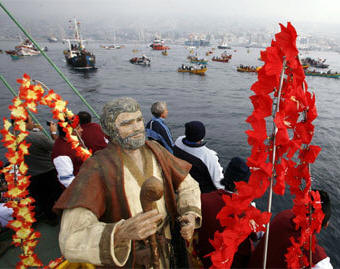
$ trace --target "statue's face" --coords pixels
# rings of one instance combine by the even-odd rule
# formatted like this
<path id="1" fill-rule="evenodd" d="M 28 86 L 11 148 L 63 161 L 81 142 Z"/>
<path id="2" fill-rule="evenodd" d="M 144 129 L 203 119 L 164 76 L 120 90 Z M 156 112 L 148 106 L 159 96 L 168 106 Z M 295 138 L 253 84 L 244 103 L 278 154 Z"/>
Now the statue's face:
<path id="1" fill-rule="evenodd" d="M 137 111 L 135 112 L 124 112 L 118 115 L 116 119 L 115 123 L 118 133 L 118 141 L 121 146 L 126 149 L 136 149 L 144 145 L 145 141 L 145 133 L 143 117 L 141 111 Z"/>

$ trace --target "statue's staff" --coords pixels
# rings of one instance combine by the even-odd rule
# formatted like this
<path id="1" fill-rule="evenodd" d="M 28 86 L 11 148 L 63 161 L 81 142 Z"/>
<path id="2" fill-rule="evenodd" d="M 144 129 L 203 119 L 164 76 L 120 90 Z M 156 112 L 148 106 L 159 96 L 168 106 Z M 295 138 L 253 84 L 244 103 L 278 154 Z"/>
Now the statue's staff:
<path id="1" fill-rule="evenodd" d="M 155 201 L 159 200 L 163 195 L 163 185 L 161 181 L 154 177 L 150 177 L 143 183 L 141 187 L 140 198 L 141 204 L 144 212 L 150 211 L 154 209 L 156 205 Z M 154 269 L 158 269 L 160 268 L 159 257 L 159 252 L 156 238 L 156 234 L 154 234 L 149 237 L 150 247 L 151 252 L 152 266 Z"/>

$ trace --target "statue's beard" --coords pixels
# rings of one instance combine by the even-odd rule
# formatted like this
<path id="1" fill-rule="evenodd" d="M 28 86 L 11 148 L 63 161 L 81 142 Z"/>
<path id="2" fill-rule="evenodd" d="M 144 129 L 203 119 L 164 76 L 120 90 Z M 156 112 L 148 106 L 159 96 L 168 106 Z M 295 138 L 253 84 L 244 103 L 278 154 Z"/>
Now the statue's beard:
<path id="1" fill-rule="evenodd" d="M 136 131 L 133 133 L 124 138 L 122 138 L 119 134 L 117 137 L 117 141 L 122 147 L 123 148 L 129 150 L 134 150 L 139 148 L 145 144 L 145 132 L 144 130 L 142 131 Z M 139 134 L 143 134 L 143 136 L 138 138 L 135 138 L 134 136 Z"/>

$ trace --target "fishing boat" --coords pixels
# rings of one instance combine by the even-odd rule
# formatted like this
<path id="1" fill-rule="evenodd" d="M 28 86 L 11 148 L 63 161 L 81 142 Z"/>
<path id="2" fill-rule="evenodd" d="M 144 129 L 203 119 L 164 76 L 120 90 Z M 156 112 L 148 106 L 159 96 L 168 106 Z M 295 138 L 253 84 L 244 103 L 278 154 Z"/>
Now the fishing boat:
<path id="1" fill-rule="evenodd" d="M 177 71 L 183 73 L 188 73 L 200 75 L 205 75 L 206 70 L 207 72 L 207 67 L 205 66 L 196 67 L 194 66 L 187 66 L 183 64 L 181 67 L 179 67 Z"/>
<path id="2" fill-rule="evenodd" d="M 33 44 L 29 39 L 26 39 L 26 40 L 19 44 L 20 45 L 15 46 L 15 49 L 6 51 L 6 52 L 8 55 L 17 57 L 20 56 L 32 56 L 39 55 L 40 53 L 40 52 Z"/>
<path id="3" fill-rule="evenodd" d="M 138 65 L 146 66 L 150 66 L 151 62 L 151 58 L 148 57 L 144 55 L 140 57 L 134 57 L 129 60 L 130 62 L 130 63 Z"/>
<path id="4" fill-rule="evenodd" d="M 68 48 L 64 51 L 64 55 L 67 63 L 71 66 L 76 69 L 95 69 L 95 55 L 85 49 L 84 42 L 87 40 L 83 40 L 80 34 L 79 29 L 79 21 L 78 23 L 76 19 L 74 19 L 74 25 L 75 35 L 74 39 L 64 39 L 63 41 L 67 43 L 68 44 Z"/>
<path id="5" fill-rule="evenodd" d="M 340 73 L 337 72 L 333 73 L 329 72 L 331 71 L 325 72 L 320 72 L 313 70 L 314 71 L 305 70 L 305 75 L 308 76 L 314 76 L 323 77 L 334 78 L 338 78 L 340 77 Z"/>
<path id="6" fill-rule="evenodd" d="M 246 66 L 241 65 L 237 67 L 237 71 L 240 72 L 250 72 L 257 73 L 260 69 L 262 67 Z"/>
<path id="7" fill-rule="evenodd" d="M 164 40 L 163 40 L 156 38 L 152 41 L 154 42 L 149 46 L 154 50 L 166 50 L 170 49 L 169 47 L 164 45 Z"/>

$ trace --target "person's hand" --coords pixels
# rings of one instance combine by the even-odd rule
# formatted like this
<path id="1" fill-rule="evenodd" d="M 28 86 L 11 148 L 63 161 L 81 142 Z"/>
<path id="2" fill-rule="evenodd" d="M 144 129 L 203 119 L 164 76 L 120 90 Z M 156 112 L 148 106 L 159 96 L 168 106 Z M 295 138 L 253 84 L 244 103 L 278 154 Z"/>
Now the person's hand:
<path id="1" fill-rule="evenodd" d="M 157 229 L 157 223 L 162 219 L 162 215 L 155 209 L 144 213 L 140 213 L 135 216 L 128 219 L 121 223 L 117 228 L 115 232 L 115 242 L 119 242 L 121 240 L 143 240 L 147 238 L 151 235 L 156 233 Z"/>
<path id="2" fill-rule="evenodd" d="M 179 222 L 180 221 L 182 227 L 180 231 L 180 232 L 182 236 L 185 240 L 190 241 L 193 235 L 195 227 L 196 220 L 196 216 L 192 214 L 188 213 L 190 214 L 186 214 L 178 218 Z"/>

